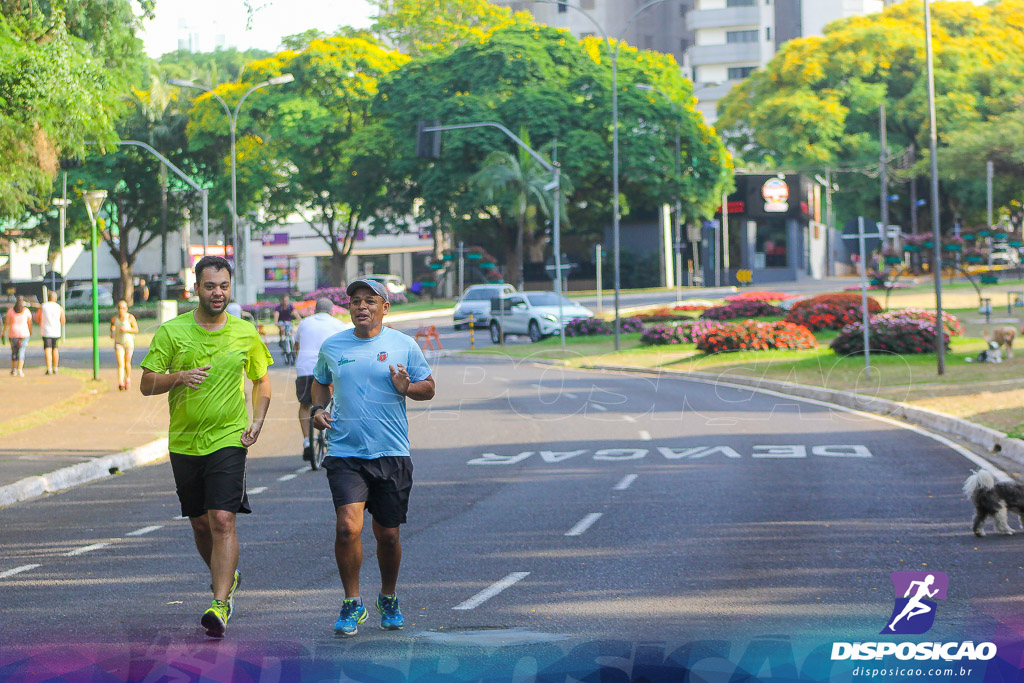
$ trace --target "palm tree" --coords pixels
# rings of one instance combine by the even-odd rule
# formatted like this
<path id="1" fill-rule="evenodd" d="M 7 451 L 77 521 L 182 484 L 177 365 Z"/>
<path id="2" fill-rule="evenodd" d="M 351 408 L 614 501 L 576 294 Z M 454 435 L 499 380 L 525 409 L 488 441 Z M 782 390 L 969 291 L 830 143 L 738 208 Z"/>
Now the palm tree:
<path id="1" fill-rule="evenodd" d="M 500 151 L 493 152 L 486 157 L 480 170 L 470 178 L 470 182 L 481 190 L 487 202 L 497 202 L 508 205 L 516 219 L 515 240 L 512 257 L 506 265 L 506 278 L 511 280 L 514 266 L 514 279 L 520 289 L 524 288 L 524 240 L 528 231 L 528 220 L 531 208 L 536 206 L 550 218 L 552 198 L 544 188 L 551 180 L 551 174 L 527 152 L 520 147 L 517 154 Z M 530 227 L 531 242 L 536 240 L 535 225 Z M 529 145 L 529 136 L 523 131 L 519 136 Z M 568 183 L 563 176 L 563 192 Z"/>

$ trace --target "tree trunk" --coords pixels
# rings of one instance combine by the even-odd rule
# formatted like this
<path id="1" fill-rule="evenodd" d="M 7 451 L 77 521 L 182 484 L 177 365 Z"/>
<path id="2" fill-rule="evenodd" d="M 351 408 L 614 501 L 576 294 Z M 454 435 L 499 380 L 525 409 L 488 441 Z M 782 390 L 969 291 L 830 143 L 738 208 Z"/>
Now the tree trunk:
<path id="1" fill-rule="evenodd" d="M 516 276 L 517 288 L 521 290 L 525 289 L 524 268 L 523 266 L 524 248 L 525 216 L 522 212 L 518 219 L 517 224 L 516 243 L 514 256 L 514 260 L 516 271 Z"/>
<path id="2" fill-rule="evenodd" d="M 346 280 L 346 267 L 347 257 L 340 252 L 332 250 L 332 254 L 330 260 L 330 285 L 334 287 L 340 287 L 344 285 Z"/>
<path id="3" fill-rule="evenodd" d="M 130 307 L 134 304 L 133 296 L 134 294 L 133 271 L 132 266 L 125 261 L 120 261 L 119 266 L 120 275 L 119 282 L 121 293 L 120 298 L 125 300 Z M 117 298 L 114 299 L 116 304 Z"/>

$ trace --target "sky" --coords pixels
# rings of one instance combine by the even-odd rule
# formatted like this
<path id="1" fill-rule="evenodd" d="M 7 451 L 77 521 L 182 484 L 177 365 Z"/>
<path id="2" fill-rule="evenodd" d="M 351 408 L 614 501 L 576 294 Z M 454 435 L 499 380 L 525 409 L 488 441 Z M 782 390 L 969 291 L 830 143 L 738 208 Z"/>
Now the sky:
<path id="1" fill-rule="evenodd" d="M 154 20 L 145 23 L 143 35 L 147 53 L 154 57 L 176 50 L 180 39 L 193 39 L 193 51 L 213 51 L 219 44 L 244 50 L 253 47 L 274 51 L 278 48 L 281 38 L 313 28 L 329 32 L 344 24 L 363 29 L 371 24 L 371 5 L 365 0 L 252 0 L 251 4 L 260 8 L 254 15 L 251 28 L 246 28 L 247 12 L 244 0 L 157 0 Z"/>

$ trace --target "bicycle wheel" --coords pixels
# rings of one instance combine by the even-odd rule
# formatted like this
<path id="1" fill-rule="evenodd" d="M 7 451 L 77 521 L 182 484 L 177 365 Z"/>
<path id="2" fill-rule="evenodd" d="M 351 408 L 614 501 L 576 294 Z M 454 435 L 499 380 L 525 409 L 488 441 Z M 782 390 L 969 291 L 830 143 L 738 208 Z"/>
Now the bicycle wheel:
<path id="1" fill-rule="evenodd" d="M 325 457 L 327 453 L 327 436 L 325 430 L 319 430 L 317 436 L 316 441 L 312 442 L 313 448 L 313 457 L 311 463 L 311 469 L 315 470 L 321 468 Z"/>
<path id="2" fill-rule="evenodd" d="M 312 470 L 317 470 L 322 462 L 322 456 L 317 456 L 320 449 L 320 444 L 323 440 L 323 432 L 315 426 L 313 415 L 309 419 L 309 435 L 312 454 L 309 462 Z"/>

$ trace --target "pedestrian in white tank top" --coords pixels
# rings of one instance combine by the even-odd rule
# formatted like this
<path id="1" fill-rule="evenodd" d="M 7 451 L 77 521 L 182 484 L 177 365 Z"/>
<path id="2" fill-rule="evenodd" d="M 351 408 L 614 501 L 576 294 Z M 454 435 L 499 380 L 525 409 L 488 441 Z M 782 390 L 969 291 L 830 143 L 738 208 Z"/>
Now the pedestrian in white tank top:
<path id="1" fill-rule="evenodd" d="M 48 301 L 41 306 L 39 314 L 39 319 L 46 363 L 46 375 L 57 374 L 59 367 L 59 358 L 58 343 L 61 338 L 66 321 L 64 310 L 57 302 L 57 293 L 52 291 L 48 294 Z"/>

